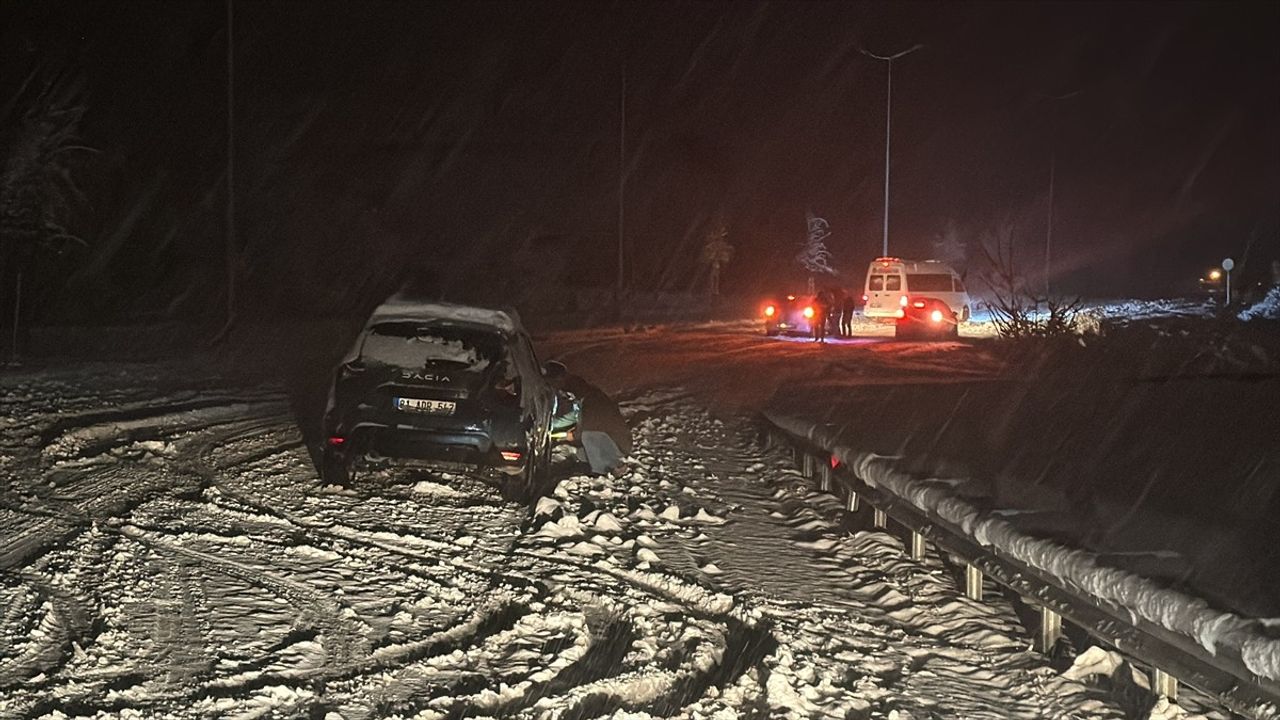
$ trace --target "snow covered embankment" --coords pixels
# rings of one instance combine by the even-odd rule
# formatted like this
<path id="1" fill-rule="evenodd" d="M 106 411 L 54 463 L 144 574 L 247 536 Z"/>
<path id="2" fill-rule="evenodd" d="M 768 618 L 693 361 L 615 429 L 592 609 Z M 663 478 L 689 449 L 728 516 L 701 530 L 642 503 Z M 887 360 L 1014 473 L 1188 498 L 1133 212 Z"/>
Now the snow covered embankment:
<path id="1" fill-rule="evenodd" d="M 1204 600 L 1162 587 L 1146 578 L 1103 565 L 1095 554 L 1027 535 L 997 515 L 982 511 L 955 494 L 945 479 L 916 480 L 898 469 L 896 459 L 836 444 L 834 436 L 817 424 L 789 417 L 765 413 L 768 420 L 785 431 L 807 439 L 830 452 L 866 484 L 895 495 L 936 518 L 941 519 L 982 546 L 996 549 L 1061 582 L 1064 589 L 1079 588 L 1098 599 L 1121 605 L 1132 614 L 1195 641 L 1211 655 L 1238 654 L 1249 671 L 1266 680 L 1280 681 L 1280 640 L 1268 636 L 1266 630 L 1269 622 L 1214 610 Z"/>

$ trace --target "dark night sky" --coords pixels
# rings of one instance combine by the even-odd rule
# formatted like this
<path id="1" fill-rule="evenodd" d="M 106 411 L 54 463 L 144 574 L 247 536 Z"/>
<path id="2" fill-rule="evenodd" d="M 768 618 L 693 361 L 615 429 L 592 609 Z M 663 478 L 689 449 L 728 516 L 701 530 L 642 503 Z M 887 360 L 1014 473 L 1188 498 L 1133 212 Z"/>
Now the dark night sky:
<path id="1" fill-rule="evenodd" d="M 886 68 L 857 52 L 890 53 L 923 42 L 925 48 L 895 64 L 891 250 L 905 256 L 928 255 L 931 240 L 951 222 L 970 243 L 1001 221 L 1011 222 L 1030 266 L 1039 272 L 1045 227 L 1049 158 L 1056 146 L 1055 275 L 1064 287 L 1089 294 L 1180 293 L 1207 266 L 1228 255 L 1271 260 L 1280 245 L 1280 13 L 1276 4 L 750 4 L 676 3 L 599 5 L 372 2 L 237 2 L 235 6 L 238 221 L 249 287 L 281 307 L 327 306 L 412 274 L 455 285 L 537 271 L 582 283 L 611 283 L 615 243 L 619 80 L 625 62 L 628 86 L 628 276 L 634 287 L 689 287 L 701 237 L 720 218 L 739 250 L 725 285 L 764 288 L 797 251 L 807 209 L 830 220 L 835 263 L 856 275 L 880 249 Z M 4 97 L 37 64 L 83 76 L 89 108 L 81 135 L 101 152 L 78 168 L 90 203 L 79 224 L 94 248 L 77 263 L 74 281 L 116 307 L 199 305 L 221 292 L 225 129 L 225 5 L 220 2 L 48 2 L 5 0 L 0 15 Z M 1043 98 L 1075 91 L 1080 95 L 1062 102 Z"/>

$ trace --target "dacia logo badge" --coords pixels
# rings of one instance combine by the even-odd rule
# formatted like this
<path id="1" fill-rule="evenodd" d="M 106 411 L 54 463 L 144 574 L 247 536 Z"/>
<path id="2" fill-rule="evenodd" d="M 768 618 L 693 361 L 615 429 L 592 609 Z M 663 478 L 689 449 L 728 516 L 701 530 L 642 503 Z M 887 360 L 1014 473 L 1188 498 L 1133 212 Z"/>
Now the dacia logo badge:
<path id="1" fill-rule="evenodd" d="M 402 370 L 402 378 L 407 379 L 429 382 L 438 382 L 447 383 L 451 380 L 446 376 L 433 373 L 413 371 L 409 370 Z"/>

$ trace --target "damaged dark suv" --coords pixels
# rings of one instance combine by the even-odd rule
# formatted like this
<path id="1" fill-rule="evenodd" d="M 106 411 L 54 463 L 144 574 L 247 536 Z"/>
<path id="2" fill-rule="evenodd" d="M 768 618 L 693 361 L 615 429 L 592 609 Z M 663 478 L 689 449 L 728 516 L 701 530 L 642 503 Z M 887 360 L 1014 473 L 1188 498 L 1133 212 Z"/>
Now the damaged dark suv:
<path id="1" fill-rule="evenodd" d="M 324 448 L 322 474 L 326 482 L 346 485 L 361 468 L 390 464 L 419 463 L 469 470 L 495 471 L 508 477 L 517 496 L 532 492 L 545 476 L 550 456 L 551 419 L 555 411 L 555 392 L 546 382 L 528 336 L 514 312 L 443 303 L 391 300 L 375 310 L 350 352 L 336 371 L 325 416 L 326 443 Z"/>

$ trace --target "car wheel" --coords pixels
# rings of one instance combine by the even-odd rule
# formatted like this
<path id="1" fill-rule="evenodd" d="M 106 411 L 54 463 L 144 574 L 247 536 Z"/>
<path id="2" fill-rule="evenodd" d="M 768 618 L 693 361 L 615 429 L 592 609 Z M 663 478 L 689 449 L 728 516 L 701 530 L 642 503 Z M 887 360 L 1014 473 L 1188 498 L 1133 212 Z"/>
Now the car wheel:
<path id="1" fill-rule="evenodd" d="M 321 473 L 322 479 L 325 484 L 340 486 L 347 486 L 351 480 L 351 464 L 350 460 L 338 452 L 326 447 L 323 454 Z"/>

